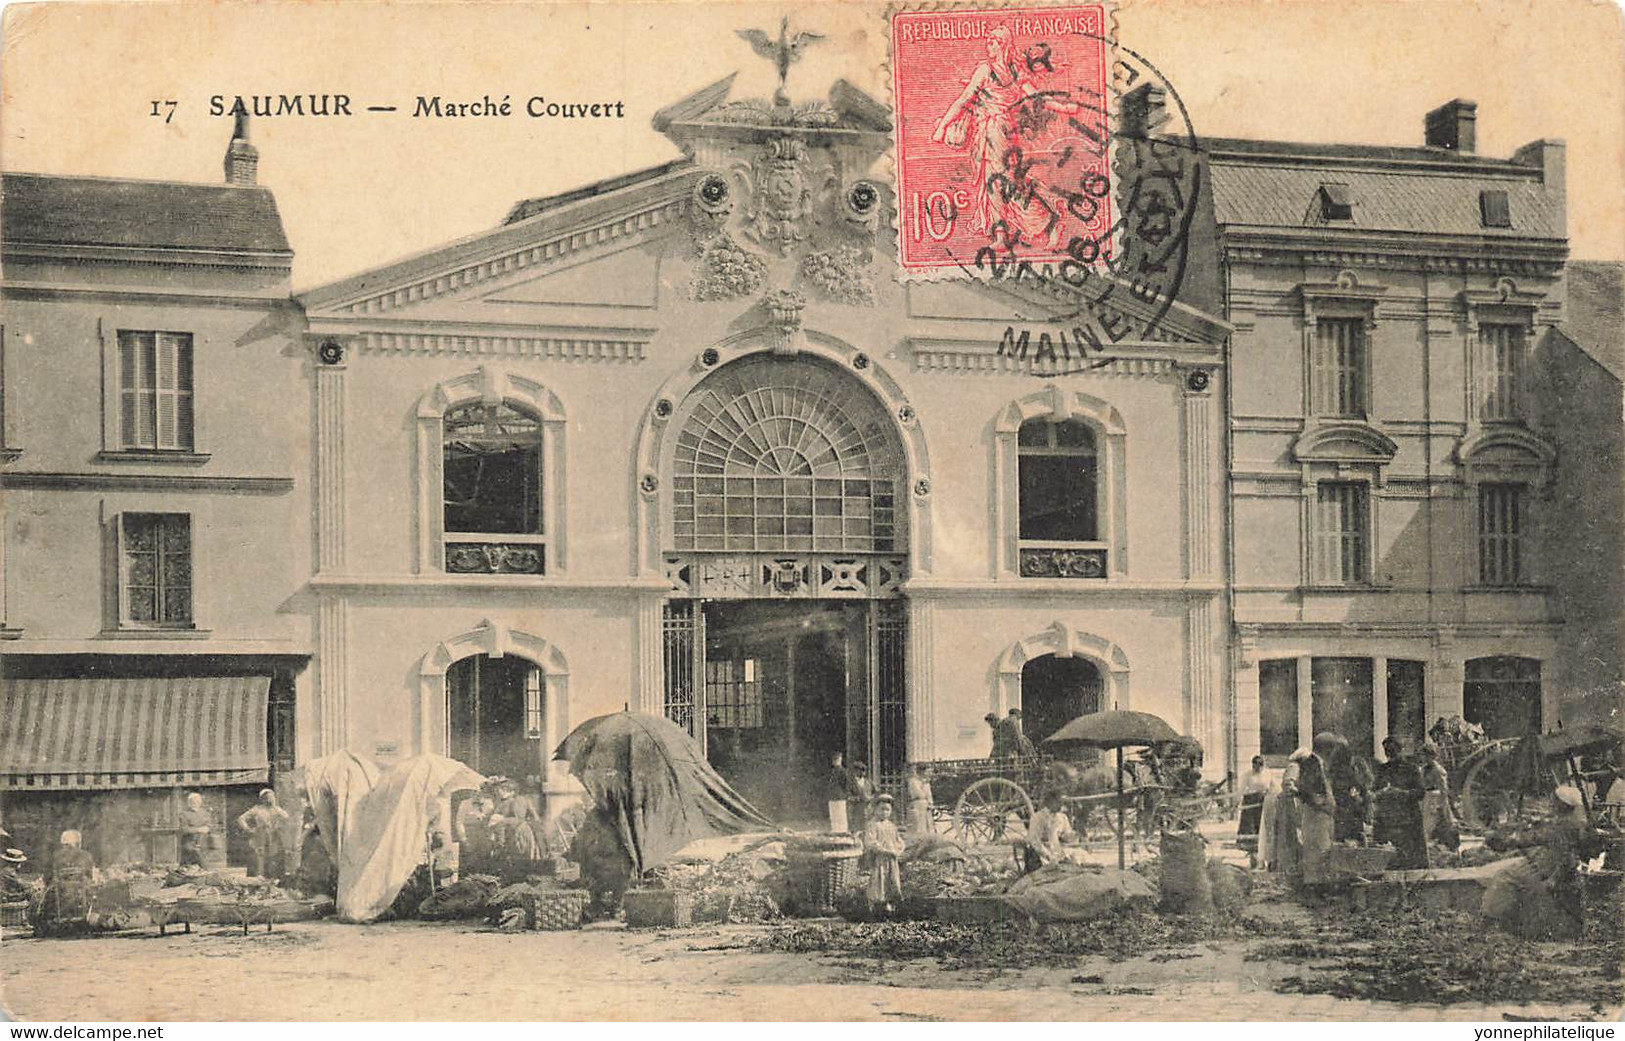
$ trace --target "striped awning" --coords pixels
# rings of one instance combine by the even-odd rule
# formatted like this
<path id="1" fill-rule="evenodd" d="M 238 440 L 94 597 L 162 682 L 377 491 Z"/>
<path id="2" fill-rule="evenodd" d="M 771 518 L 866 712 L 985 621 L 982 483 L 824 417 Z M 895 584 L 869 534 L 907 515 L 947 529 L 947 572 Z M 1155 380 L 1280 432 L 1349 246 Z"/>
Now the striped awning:
<path id="1" fill-rule="evenodd" d="M 0 790 L 70 790 L 242 784 L 265 781 L 268 777 L 267 728 L 268 676 L 226 677 L 51 679 L 0 679 Z"/>

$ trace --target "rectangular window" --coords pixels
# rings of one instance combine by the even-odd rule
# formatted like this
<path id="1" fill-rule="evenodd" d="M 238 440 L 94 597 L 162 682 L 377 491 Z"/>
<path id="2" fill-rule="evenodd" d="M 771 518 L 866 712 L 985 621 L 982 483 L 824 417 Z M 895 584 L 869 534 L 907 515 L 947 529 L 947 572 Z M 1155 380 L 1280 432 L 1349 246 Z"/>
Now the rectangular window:
<path id="1" fill-rule="evenodd" d="M 1480 192 L 1480 204 L 1481 222 L 1484 227 L 1508 228 L 1512 226 L 1507 190 L 1487 189 Z"/>
<path id="2" fill-rule="evenodd" d="M 1425 736 L 1426 720 L 1425 687 L 1425 667 L 1421 660 L 1388 659 L 1387 664 L 1387 712 L 1388 734 L 1401 736 L 1412 749 L 1418 747 Z"/>
<path id="3" fill-rule="evenodd" d="M 193 336 L 185 333 L 143 331 L 119 331 L 120 445 L 125 449 L 192 452 L 194 446 L 193 427 Z"/>
<path id="4" fill-rule="evenodd" d="M 184 514 L 125 513 L 119 516 L 119 552 L 121 564 L 120 621 L 133 626 L 187 628 L 193 624 L 190 518 Z"/>
<path id="5" fill-rule="evenodd" d="M 1368 491 L 1366 484 L 1355 482 L 1321 482 L 1317 487 L 1315 546 L 1315 578 L 1318 584 L 1338 585 L 1359 584 L 1369 580 L 1370 533 Z"/>
<path id="6" fill-rule="evenodd" d="M 758 729 L 764 725 L 760 661 L 754 659 L 706 661 L 706 704 L 709 726 L 717 728 L 740 729 Z"/>
<path id="7" fill-rule="evenodd" d="M 1479 329 L 1480 399 L 1479 419 L 1489 421 L 1514 421 L 1522 418 L 1522 378 L 1525 329 L 1521 325 L 1506 323 L 1483 323 Z"/>
<path id="8" fill-rule="evenodd" d="M 1260 705 L 1260 741 L 1259 754 L 1269 757 L 1288 757 L 1298 746 L 1298 712 L 1297 659 L 1268 659 L 1259 663 Z"/>
<path id="9" fill-rule="evenodd" d="M 1521 485 L 1499 484 L 1479 485 L 1478 510 L 1479 580 L 1484 585 L 1517 585 L 1523 581 L 1522 539 L 1524 490 Z"/>
<path id="10" fill-rule="evenodd" d="M 1366 348 L 1364 322 L 1361 318 L 1324 318 L 1317 321 L 1314 367 L 1315 392 L 1314 404 L 1317 414 L 1340 416 L 1363 416 L 1367 413 L 1368 400 L 1366 384 Z"/>
<path id="11" fill-rule="evenodd" d="M 1345 738 L 1356 754 L 1365 755 L 1373 748 L 1374 714 L 1373 661 L 1367 658 L 1313 658 L 1311 665 L 1312 728 L 1315 734 L 1329 731 Z"/>
<path id="12" fill-rule="evenodd" d="M 534 667 L 526 670 L 524 696 L 525 735 L 528 740 L 538 740 L 544 737 L 545 729 L 545 715 L 544 702 L 540 670 Z"/>

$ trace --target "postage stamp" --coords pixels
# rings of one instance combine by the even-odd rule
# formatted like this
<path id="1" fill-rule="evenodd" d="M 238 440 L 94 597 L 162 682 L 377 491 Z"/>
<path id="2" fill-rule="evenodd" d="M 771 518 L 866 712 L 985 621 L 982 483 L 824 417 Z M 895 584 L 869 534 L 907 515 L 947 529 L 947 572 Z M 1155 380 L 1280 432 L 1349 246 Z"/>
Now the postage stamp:
<path id="1" fill-rule="evenodd" d="M 1100 241 L 1112 224 L 1107 85 L 1112 53 L 1104 33 L 1105 9 L 1101 6 L 895 13 L 891 21 L 901 265 L 907 274 L 962 269 L 989 255 L 1033 263 L 1056 263 L 1068 258 L 1067 244 L 1080 237 Z"/>

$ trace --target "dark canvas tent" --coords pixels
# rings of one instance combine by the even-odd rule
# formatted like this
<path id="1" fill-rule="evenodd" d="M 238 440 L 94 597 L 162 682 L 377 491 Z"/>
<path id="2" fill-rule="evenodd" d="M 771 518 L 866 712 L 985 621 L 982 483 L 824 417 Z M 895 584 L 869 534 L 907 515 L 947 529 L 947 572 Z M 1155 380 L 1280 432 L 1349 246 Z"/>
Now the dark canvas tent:
<path id="1" fill-rule="evenodd" d="M 571 772 L 581 780 L 595 804 L 611 818 L 637 875 L 666 862 L 676 851 L 694 840 L 713 836 L 771 829 L 777 827 L 728 785 L 706 760 L 696 741 L 667 719 L 645 714 L 625 712 L 590 719 L 576 728 L 560 745 L 554 758 L 569 763 Z"/>

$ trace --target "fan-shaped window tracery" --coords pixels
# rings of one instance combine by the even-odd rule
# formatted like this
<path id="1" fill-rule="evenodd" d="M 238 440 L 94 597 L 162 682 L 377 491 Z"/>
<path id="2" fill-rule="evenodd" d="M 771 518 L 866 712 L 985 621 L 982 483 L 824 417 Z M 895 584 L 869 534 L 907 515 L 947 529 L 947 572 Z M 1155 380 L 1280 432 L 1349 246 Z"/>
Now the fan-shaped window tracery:
<path id="1" fill-rule="evenodd" d="M 704 551 L 812 551 L 893 553 L 904 546 L 897 501 L 905 469 L 901 447 L 883 407 L 858 381 L 831 366 L 810 360 L 757 357 L 735 362 L 713 374 L 695 390 L 676 441 L 673 484 L 673 538 L 676 549 Z"/>

